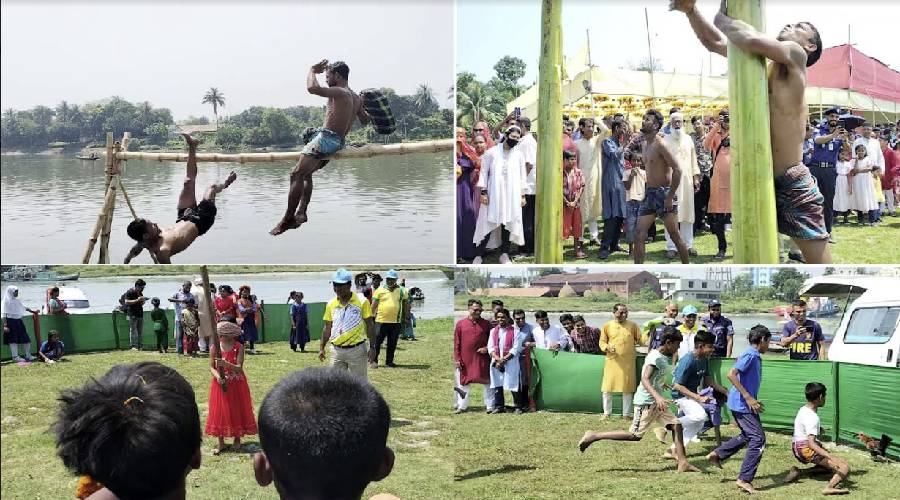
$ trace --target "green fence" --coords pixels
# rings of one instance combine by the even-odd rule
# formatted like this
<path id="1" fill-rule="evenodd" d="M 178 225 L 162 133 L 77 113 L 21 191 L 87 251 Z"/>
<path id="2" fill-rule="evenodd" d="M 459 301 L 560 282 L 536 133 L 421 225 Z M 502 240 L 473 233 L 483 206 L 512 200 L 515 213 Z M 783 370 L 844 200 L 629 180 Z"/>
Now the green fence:
<path id="1" fill-rule="evenodd" d="M 765 409 L 761 416 L 764 427 L 775 431 L 792 432 L 794 419 L 798 410 L 805 402 L 804 388 L 807 382 L 818 381 L 828 388 L 827 404 L 819 410 L 821 421 L 821 435 L 830 439 L 857 443 L 856 434 L 862 432 L 875 437 L 885 433 L 895 437 L 900 426 L 900 403 L 895 396 L 900 383 L 900 369 L 823 361 L 802 361 L 763 358 L 763 378 L 758 399 L 764 403 Z M 559 352 L 537 349 L 533 353 L 532 383 L 537 406 L 542 410 L 598 413 L 602 411 L 601 385 L 605 356 Z M 731 387 L 725 376 L 735 362 L 731 358 L 715 358 L 710 360 L 710 374 L 725 387 Z M 900 443 L 894 442 L 887 451 L 893 456 L 900 457 Z M 635 369 L 638 380 L 644 357 L 638 356 Z M 614 397 L 614 411 L 621 412 L 621 397 Z M 730 422 L 730 414 L 725 408 L 722 413 L 723 421 Z"/>
<path id="2" fill-rule="evenodd" d="M 61 339 L 65 344 L 67 353 L 74 353 L 109 350 L 128 348 L 130 344 L 128 319 L 123 312 L 68 315 L 42 315 L 38 317 L 39 327 L 42 340 L 46 340 L 48 331 L 57 330 L 60 334 Z M 289 341 L 291 325 L 289 314 L 289 304 L 265 304 L 262 310 L 262 322 L 260 330 L 260 342 Z M 312 340 L 320 339 L 323 323 L 322 318 L 326 303 L 308 303 L 310 334 Z M 156 339 L 149 316 L 149 311 L 145 311 L 142 337 L 144 347 L 151 350 L 156 344 Z M 23 320 L 32 342 L 32 353 L 36 352 L 38 347 L 35 343 L 35 321 L 26 315 Z M 174 310 L 170 309 L 166 311 L 169 322 L 169 345 L 173 348 Z M 7 345 L 3 345 L 0 351 L 0 360 L 11 360 L 11 354 Z"/>

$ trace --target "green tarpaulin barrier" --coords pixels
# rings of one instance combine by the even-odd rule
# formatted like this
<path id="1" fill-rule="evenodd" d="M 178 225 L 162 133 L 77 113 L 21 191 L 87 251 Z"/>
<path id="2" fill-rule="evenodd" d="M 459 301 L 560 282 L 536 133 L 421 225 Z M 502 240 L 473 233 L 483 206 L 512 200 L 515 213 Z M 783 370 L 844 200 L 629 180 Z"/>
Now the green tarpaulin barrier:
<path id="1" fill-rule="evenodd" d="M 124 313 L 117 311 L 110 313 L 56 315 L 39 315 L 41 339 L 46 340 L 49 330 L 57 330 L 60 334 L 61 339 L 65 344 L 67 353 L 76 353 L 120 349 L 127 349 L 130 344 L 128 319 Z M 265 304 L 263 308 L 263 320 L 260 330 L 260 342 L 289 341 L 291 325 L 288 304 Z M 320 340 L 322 331 L 325 303 L 308 303 L 311 340 Z M 145 349 L 153 349 L 157 343 L 148 311 L 145 310 L 142 339 Z M 34 354 L 38 347 L 35 343 L 35 322 L 29 315 L 22 318 L 32 342 L 31 349 Z M 174 349 L 174 310 L 169 308 L 166 312 L 169 323 L 169 346 Z M 0 360 L 11 360 L 11 354 L 7 345 L 2 345 L 0 352 Z"/>
<path id="2" fill-rule="evenodd" d="M 856 433 L 863 432 L 878 439 L 883 432 L 900 441 L 900 403 L 895 396 L 900 383 L 900 369 L 821 361 L 798 361 L 766 358 L 763 362 L 763 379 L 758 399 L 766 406 L 761 420 L 767 429 L 782 432 L 792 432 L 794 419 L 799 408 L 806 403 L 804 392 L 806 383 L 814 381 L 822 383 L 828 388 L 826 405 L 819 410 L 822 427 L 821 435 L 825 438 L 857 443 Z M 605 356 L 548 351 L 536 348 L 532 353 L 532 383 L 535 401 L 539 409 L 553 411 L 598 413 L 602 411 L 601 385 Z M 712 377 L 727 388 L 731 385 L 726 376 L 735 360 L 725 358 L 710 359 L 710 370 Z M 900 457 L 900 443 L 895 443 L 888 450 L 891 455 Z M 637 356 L 635 370 L 638 377 L 645 357 Z M 614 413 L 621 413 L 621 398 L 617 396 L 614 400 Z M 730 414 L 726 408 L 722 413 L 724 423 L 730 421 Z"/>

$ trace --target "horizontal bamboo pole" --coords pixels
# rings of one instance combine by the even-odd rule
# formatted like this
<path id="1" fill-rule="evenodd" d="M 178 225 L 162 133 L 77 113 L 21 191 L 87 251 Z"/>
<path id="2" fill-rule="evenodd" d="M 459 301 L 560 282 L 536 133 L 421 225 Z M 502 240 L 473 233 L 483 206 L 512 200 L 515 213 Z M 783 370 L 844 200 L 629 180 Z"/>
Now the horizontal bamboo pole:
<path id="1" fill-rule="evenodd" d="M 365 158 L 386 155 L 398 155 L 452 151 L 455 145 L 453 139 L 442 139 L 436 140 L 382 145 L 376 144 L 370 144 L 359 147 L 349 147 L 336 153 L 331 159 Z M 302 154 L 298 152 L 246 153 L 229 154 L 215 153 L 200 153 L 196 155 L 197 162 L 208 162 L 239 163 L 297 161 Z M 119 152 L 114 154 L 118 160 L 146 160 L 186 162 L 188 158 L 187 152 Z"/>

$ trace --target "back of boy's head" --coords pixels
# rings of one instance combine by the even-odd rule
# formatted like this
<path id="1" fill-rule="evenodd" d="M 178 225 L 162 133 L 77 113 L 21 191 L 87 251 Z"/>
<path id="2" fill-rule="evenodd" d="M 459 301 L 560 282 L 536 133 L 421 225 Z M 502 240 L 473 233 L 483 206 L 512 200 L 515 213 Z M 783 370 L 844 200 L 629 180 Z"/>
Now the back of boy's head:
<path id="1" fill-rule="evenodd" d="M 694 339 L 694 343 L 696 347 L 699 347 L 701 344 L 714 345 L 716 340 L 715 335 L 710 332 L 704 330 L 697 333 Z"/>
<path id="2" fill-rule="evenodd" d="M 390 411 L 386 402 L 373 386 L 348 372 L 332 368 L 308 368 L 293 373 L 279 381 L 266 396 L 260 408 L 258 420 L 260 443 L 272 470 L 277 488 L 282 497 L 304 495 L 331 498 L 357 498 L 377 474 L 384 460 L 390 423 Z"/>
<path id="3" fill-rule="evenodd" d="M 817 400 L 821 396 L 826 395 L 827 388 L 822 384 L 818 382 L 811 382 L 806 384 L 805 391 L 806 401 L 811 402 Z"/>
<path id="4" fill-rule="evenodd" d="M 748 340 L 749 344 L 753 345 L 757 345 L 763 342 L 767 342 L 771 337 L 771 332 L 765 325 L 758 324 L 751 328 L 748 334 Z"/>
<path id="5" fill-rule="evenodd" d="M 115 366 L 99 379 L 93 380 L 82 387 L 63 390 L 59 398 L 62 404 L 53 430 L 56 435 L 57 453 L 67 468 L 79 475 L 87 475 L 101 483 L 121 499 L 155 498 L 172 491 L 184 480 L 185 472 L 192 464 L 202 439 L 198 410 L 193 390 L 189 383 L 175 370 L 156 362 L 142 362 L 136 364 Z"/>
<path id="6" fill-rule="evenodd" d="M 664 344 L 674 341 L 680 342 L 683 341 L 683 336 L 674 325 L 666 325 L 663 330 L 663 333 L 661 339 L 661 343 Z M 699 338 L 699 332 L 698 335 Z"/>

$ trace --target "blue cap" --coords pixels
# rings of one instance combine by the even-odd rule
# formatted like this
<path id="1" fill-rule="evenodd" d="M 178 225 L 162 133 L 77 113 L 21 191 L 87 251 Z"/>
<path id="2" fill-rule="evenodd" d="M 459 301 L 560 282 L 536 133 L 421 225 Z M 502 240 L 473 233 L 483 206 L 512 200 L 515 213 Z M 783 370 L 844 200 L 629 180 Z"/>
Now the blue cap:
<path id="1" fill-rule="evenodd" d="M 721 302 L 720 301 L 716 299 L 713 299 L 708 302 L 708 307 L 710 308 L 718 306 L 721 306 Z"/>
<path id="2" fill-rule="evenodd" d="M 686 305 L 682 310 L 682 314 L 683 316 L 696 315 L 698 314 L 698 310 L 695 306 L 691 305 Z"/>
<path id="3" fill-rule="evenodd" d="M 823 114 L 826 115 L 831 113 L 842 114 L 843 109 L 842 111 L 841 107 L 835 106 L 829 108 L 825 110 Z"/>
<path id="4" fill-rule="evenodd" d="M 331 278 L 331 282 L 337 284 L 343 284 L 352 282 L 352 277 L 351 273 L 344 268 L 338 268 L 334 273 Z"/>
<path id="5" fill-rule="evenodd" d="M 391 269 L 386 273 L 385 278 L 388 279 L 398 279 L 399 276 L 396 270 L 392 269 Z"/>

